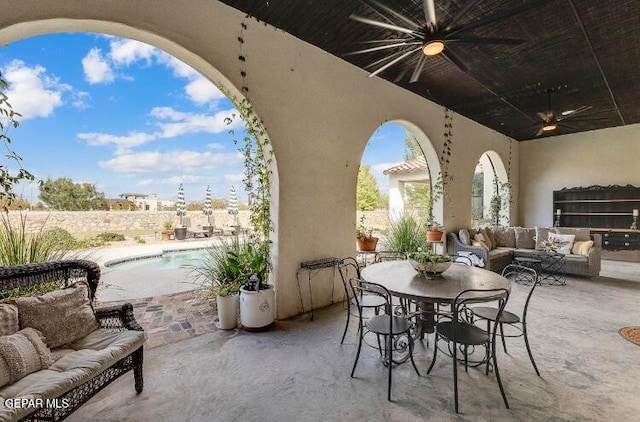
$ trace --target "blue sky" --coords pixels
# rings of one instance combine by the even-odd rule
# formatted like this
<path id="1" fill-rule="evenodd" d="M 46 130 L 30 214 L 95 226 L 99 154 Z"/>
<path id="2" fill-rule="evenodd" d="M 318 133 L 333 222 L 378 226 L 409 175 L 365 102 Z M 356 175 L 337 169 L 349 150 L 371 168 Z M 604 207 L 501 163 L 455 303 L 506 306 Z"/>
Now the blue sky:
<path id="1" fill-rule="evenodd" d="M 97 34 L 84 33 L 44 35 L 18 41 L 0 49 L 0 70 L 9 84 L 8 96 L 14 110 L 22 114 L 19 128 L 9 132 L 14 148 L 23 159 L 25 167 L 39 179 L 67 177 L 75 181 L 92 183 L 110 199 L 126 192 L 157 194 L 162 200 L 174 200 L 180 183 L 184 183 L 186 202 L 203 200 L 206 186 L 210 184 L 213 197 L 226 197 L 233 184 L 242 196 L 243 161 L 223 120 L 234 112 L 234 106 L 214 85 L 188 66 L 159 49 L 133 40 Z M 387 190 L 386 178 L 382 174 L 383 169 L 402 161 L 404 129 L 396 124 L 385 124 L 373 134 L 363 156 L 363 163 L 370 164 L 382 190 Z M 37 202 L 38 188 L 34 185 L 20 185 L 16 193 L 31 202 Z M 237 118 L 233 125 L 237 133 L 241 132 L 242 124 Z"/>

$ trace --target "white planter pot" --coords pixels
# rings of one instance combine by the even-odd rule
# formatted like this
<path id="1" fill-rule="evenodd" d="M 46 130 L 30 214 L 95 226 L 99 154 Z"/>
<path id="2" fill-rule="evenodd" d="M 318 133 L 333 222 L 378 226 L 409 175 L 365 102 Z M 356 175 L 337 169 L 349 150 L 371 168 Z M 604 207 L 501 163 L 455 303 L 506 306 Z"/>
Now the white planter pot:
<path id="1" fill-rule="evenodd" d="M 237 325 L 239 302 L 239 296 L 236 294 L 233 295 L 225 296 L 217 296 L 216 298 L 219 322 L 218 323 L 218 328 L 223 329 L 235 329 Z"/>
<path id="2" fill-rule="evenodd" d="M 240 311 L 241 323 L 244 328 L 255 329 L 267 327 L 274 322 L 275 318 L 274 308 L 275 298 L 275 294 L 273 286 L 269 285 L 268 288 L 257 291 L 251 291 L 241 288 L 240 293 Z"/>

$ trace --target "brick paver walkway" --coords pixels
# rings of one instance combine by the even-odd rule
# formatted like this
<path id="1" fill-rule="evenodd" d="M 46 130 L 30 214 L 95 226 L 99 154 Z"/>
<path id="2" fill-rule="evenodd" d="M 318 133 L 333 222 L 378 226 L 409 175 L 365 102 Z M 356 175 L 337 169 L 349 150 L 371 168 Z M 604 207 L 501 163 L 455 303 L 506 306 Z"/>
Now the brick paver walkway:
<path id="1" fill-rule="evenodd" d="M 148 338 L 144 345 L 147 349 L 161 346 L 183 340 L 192 337 L 218 330 L 215 324 L 215 320 L 217 315 L 214 309 L 208 301 L 200 297 L 193 291 L 118 302 L 106 302 L 101 305 L 108 306 L 128 302 L 133 304 L 135 317 L 139 324 L 144 328 Z"/>

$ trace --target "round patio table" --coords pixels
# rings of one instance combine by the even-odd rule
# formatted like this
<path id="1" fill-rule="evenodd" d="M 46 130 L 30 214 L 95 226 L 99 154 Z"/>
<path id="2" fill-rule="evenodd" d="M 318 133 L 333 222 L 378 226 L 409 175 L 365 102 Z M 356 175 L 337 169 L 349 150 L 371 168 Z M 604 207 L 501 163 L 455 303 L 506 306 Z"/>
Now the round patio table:
<path id="1" fill-rule="evenodd" d="M 509 280 L 496 273 L 476 267 L 472 267 L 459 263 L 453 263 L 441 276 L 433 278 L 426 278 L 417 273 L 407 260 L 383 262 L 369 265 L 361 270 L 361 275 L 364 280 L 382 285 L 394 296 L 413 300 L 420 303 L 423 316 L 421 319 L 423 332 L 433 332 L 435 322 L 433 308 L 434 303 L 442 303 L 451 304 L 462 291 L 470 289 L 511 289 L 511 284 Z M 466 297 L 488 298 L 489 293 L 475 292 Z"/>

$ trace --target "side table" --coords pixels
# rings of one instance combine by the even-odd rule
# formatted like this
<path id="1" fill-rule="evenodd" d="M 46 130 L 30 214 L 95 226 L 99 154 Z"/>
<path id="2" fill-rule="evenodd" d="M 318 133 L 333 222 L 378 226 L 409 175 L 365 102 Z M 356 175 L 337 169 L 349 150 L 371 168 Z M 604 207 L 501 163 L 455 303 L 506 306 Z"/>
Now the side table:
<path id="1" fill-rule="evenodd" d="M 541 259 L 530 257 L 514 257 L 515 280 L 514 281 L 520 284 L 529 285 L 533 282 L 537 282 L 538 281 L 543 267 Z M 536 275 L 535 279 L 532 281 L 530 274 L 526 271 L 519 271 L 520 268 L 528 269 L 534 271 Z"/>
<path id="2" fill-rule="evenodd" d="M 541 268 L 542 272 L 540 279 L 543 284 L 554 285 L 562 286 L 566 285 L 564 270 L 566 262 L 566 257 L 564 254 L 554 253 L 546 253 L 542 252 L 536 256 L 539 256 L 542 262 Z"/>

